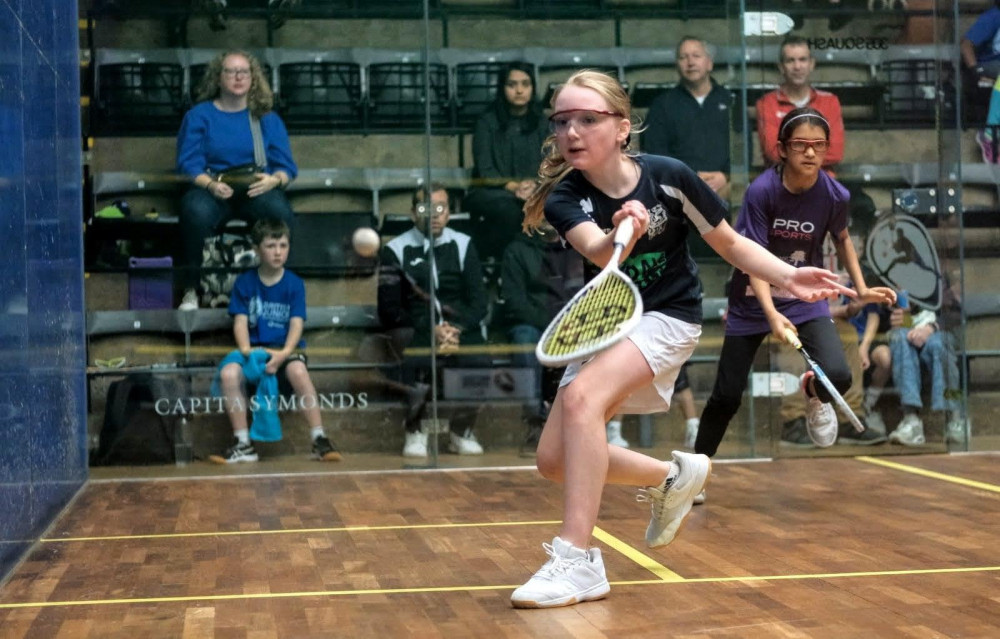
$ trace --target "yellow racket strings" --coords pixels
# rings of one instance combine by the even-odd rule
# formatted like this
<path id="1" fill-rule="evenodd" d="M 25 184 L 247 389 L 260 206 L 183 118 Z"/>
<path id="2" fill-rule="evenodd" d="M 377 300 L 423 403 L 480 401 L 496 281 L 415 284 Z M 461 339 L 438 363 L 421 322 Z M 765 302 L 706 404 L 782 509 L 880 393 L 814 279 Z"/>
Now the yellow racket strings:
<path id="1" fill-rule="evenodd" d="M 615 335 L 619 326 L 631 317 L 635 309 L 635 299 L 629 286 L 621 277 L 611 274 L 588 293 L 580 297 L 575 304 L 557 325 L 550 338 L 544 346 L 545 352 L 551 356 L 556 357 L 575 351 L 586 351 Z"/>

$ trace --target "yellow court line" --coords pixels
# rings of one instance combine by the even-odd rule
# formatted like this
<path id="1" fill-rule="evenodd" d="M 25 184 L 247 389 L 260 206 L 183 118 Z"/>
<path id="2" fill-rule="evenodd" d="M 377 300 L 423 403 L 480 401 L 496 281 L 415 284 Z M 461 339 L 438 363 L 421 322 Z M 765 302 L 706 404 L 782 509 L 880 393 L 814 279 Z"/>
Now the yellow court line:
<path id="1" fill-rule="evenodd" d="M 677 582 L 684 581 L 684 578 L 642 553 L 608 533 L 599 527 L 594 527 L 593 536 L 613 549 L 659 577 L 662 582 Z"/>
<path id="2" fill-rule="evenodd" d="M 213 601 L 351 596 L 412 594 L 423 593 L 473 592 L 515 589 L 519 585 L 483 585 L 479 586 L 452 586 L 385 589 L 314 591 L 267 593 L 245 593 L 214 595 L 197 595 L 166 597 L 152 597 L 117 599 L 77 600 L 9 603 L 0 603 L 0 609 L 46 608 L 78 606 L 124 605 L 202 601 Z M 757 582 L 764 581 L 874 577 L 883 576 L 905 576 L 1000 571 L 1000 566 L 884 571 L 790 575 L 715 577 L 688 579 L 670 582 L 661 579 L 651 580 L 613 581 L 611 585 L 653 585 L 669 583 L 680 586 L 695 583 Z"/>
<path id="3" fill-rule="evenodd" d="M 1000 486 L 958 477 L 886 460 L 879 458 L 867 456 L 857 456 L 857 460 L 931 478 L 949 482 L 982 490 L 1000 493 Z"/>
<path id="4" fill-rule="evenodd" d="M 372 526 L 365 525 L 321 528 L 229 531 L 150 534 L 60 538 L 47 538 L 39 540 L 39 543 L 96 542 L 126 540 L 239 536 L 289 534 L 308 534 L 338 532 L 366 532 L 392 530 L 458 528 L 553 525 L 561 523 L 557 520 L 545 521 L 522 521 L 500 522 L 421 524 Z"/>

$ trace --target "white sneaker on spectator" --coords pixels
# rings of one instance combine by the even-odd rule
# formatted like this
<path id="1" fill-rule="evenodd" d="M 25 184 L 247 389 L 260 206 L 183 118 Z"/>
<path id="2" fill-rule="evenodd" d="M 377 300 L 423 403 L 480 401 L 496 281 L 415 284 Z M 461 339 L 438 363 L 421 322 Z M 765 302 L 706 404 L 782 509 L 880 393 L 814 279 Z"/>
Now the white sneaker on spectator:
<path id="1" fill-rule="evenodd" d="M 889 434 L 889 441 L 908 446 L 917 446 L 925 444 L 925 439 L 922 420 L 915 413 L 911 413 L 905 415 L 893 432 Z"/>
<path id="2" fill-rule="evenodd" d="M 413 432 L 407 431 L 405 434 L 405 442 L 402 455 L 405 457 L 427 457 L 427 453 L 428 434 L 418 431 Z"/>
<path id="3" fill-rule="evenodd" d="M 696 417 L 686 420 L 684 446 L 689 449 L 694 449 L 700 423 L 700 419 Z"/>
<path id="4" fill-rule="evenodd" d="M 673 451 L 672 456 L 673 462 L 678 468 L 678 473 L 670 484 L 666 486 L 666 480 L 657 487 L 649 487 L 639 490 L 636 499 L 641 502 L 651 502 L 651 518 L 646 533 L 646 544 L 652 548 L 668 544 L 674 539 L 691 507 L 696 496 L 704 489 L 711 472 L 711 461 L 706 455 Z"/>
<path id="5" fill-rule="evenodd" d="M 880 435 L 886 435 L 887 429 L 884 420 L 879 412 L 871 410 L 865 418 L 865 422 L 868 429 Z"/>
<path id="6" fill-rule="evenodd" d="M 601 599 L 610 591 L 600 550 L 596 548 L 586 550 L 575 547 L 556 536 L 551 544 L 543 543 L 543 547 L 550 558 L 535 574 L 529 581 L 515 590 L 510 598 L 514 608 L 545 608 L 571 605 L 585 601 Z"/>
<path id="7" fill-rule="evenodd" d="M 622 437 L 621 432 L 621 422 L 615 421 L 609 421 L 606 426 L 606 435 L 608 444 L 625 448 L 629 448 L 629 442 Z"/>
<path id="8" fill-rule="evenodd" d="M 699 505 L 704 504 L 707 498 L 707 494 L 705 489 L 703 489 L 693 498 L 693 505 Z"/>
<path id="9" fill-rule="evenodd" d="M 482 455 L 484 451 L 471 430 L 467 430 L 462 436 L 458 435 L 454 432 L 450 433 L 450 444 L 449 448 L 451 452 L 461 455 Z"/>
<path id="10" fill-rule="evenodd" d="M 199 301 L 197 293 L 195 289 L 191 288 L 192 289 L 186 289 L 183 296 L 182 301 L 178 307 L 178 310 L 185 311 L 191 311 L 199 309 Z"/>
<path id="11" fill-rule="evenodd" d="M 947 423 L 945 433 L 947 443 L 963 444 L 966 440 L 967 420 L 960 418 L 953 418 Z"/>

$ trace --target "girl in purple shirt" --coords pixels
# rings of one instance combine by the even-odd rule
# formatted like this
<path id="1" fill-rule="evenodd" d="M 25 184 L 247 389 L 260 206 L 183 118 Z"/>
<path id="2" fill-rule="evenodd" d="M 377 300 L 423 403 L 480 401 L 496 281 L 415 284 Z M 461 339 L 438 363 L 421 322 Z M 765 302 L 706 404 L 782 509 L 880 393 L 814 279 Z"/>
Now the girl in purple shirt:
<path id="1" fill-rule="evenodd" d="M 794 267 L 822 266 L 822 247 L 828 233 L 834 240 L 838 257 L 856 287 L 860 302 L 894 303 L 896 294 L 886 287 L 867 287 L 848 230 L 848 191 L 821 169 L 824 155 L 829 148 L 830 125 L 817 110 L 803 107 L 787 113 L 779 129 L 780 164 L 760 175 L 748 188 L 735 230 Z M 749 372 L 759 345 L 769 334 L 784 342 L 784 330 L 792 330 L 842 394 L 851 385 L 851 374 L 826 299 L 809 303 L 737 268 L 731 282 L 726 330 L 714 388 L 702 415 L 694 451 L 710 456 L 715 454 L 728 425 L 739 408 Z M 808 404 L 806 424 L 809 437 L 819 447 L 828 447 L 836 441 L 838 426 L 829 393 L 814 381 L 812 370 L 802 377 Z"/>

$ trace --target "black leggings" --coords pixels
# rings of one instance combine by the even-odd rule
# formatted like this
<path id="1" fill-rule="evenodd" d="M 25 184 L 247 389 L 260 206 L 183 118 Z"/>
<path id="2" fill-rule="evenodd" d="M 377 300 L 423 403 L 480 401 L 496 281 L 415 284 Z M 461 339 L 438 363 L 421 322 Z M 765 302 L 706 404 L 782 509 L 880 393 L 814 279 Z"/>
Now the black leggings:
<path id="1" fill-rule="evenodd" d="M 711 395 L 701 416 L 695 447 L 695 452 L 711 456 L 715 454 L 730 422 L 740 407 L 742 398 L 758 347 L 769 332 L 744 336 L 725 336 L 720 357 L 716 379 Z M 797 325 L 798 335 L 805 349 L 823 370 L 841 395 L 850 387 L 852 379 L 838 331 L 831 318 L 819 318 Z M 830 402 L 832 398 L 823 385 L 816 383 L 817 396 L 824 402 Z"/>

